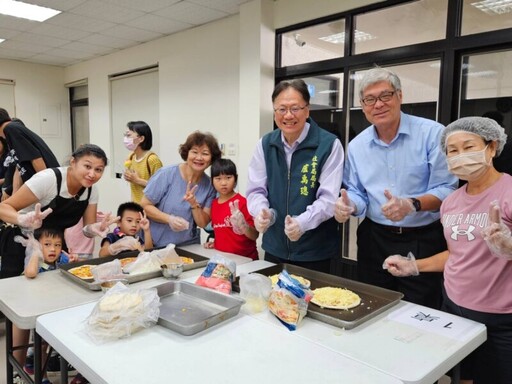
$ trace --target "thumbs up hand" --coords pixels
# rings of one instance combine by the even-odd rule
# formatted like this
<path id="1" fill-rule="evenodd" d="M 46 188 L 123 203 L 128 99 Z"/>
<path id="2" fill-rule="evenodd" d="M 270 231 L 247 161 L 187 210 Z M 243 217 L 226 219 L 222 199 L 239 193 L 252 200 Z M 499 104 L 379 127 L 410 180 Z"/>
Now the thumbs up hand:
<path id="1" fill-rule="evenodd" d="M 384 190 L 384 194 L 387 199 L 386 203 L 382 205 L 381 209 L 384 216 L 388 219 L 392 221 L 399 221 L 403 220 L 403 218 L 412 213 L 415 212 L 415 209 L 411 199 L 407 198 L 402 198 L 394 196 L 388 190 Z"/>
<path id="2" fill-rule="evenodd" d="M 276 211 L 273 209 L 262 209 L 259 214 L 255 217 L 254 222 L 256 230 L 261 233 L 265 233 L 268 228 L 275 223 L 276 217 Z"/>
<path id="3" fill-rule="evenodd" d="M 295 242 L 293 241 L 298 241 L 303 234 L 304 232 L 301 228 L 299 221 L 295 218 L 293 218 L 289 215 L 287 215 L 285 219 L 285 227 L 284 231 L 289 240 Z"/>
<path id="4" fill-rule="evenodd" d="M 334 216 L 336 220 L 340 223 L 345 223 L 355 211 L 355 206 L 353 202 L 349 198 L 346 190 L 342 188 L 340 191 L 340 196 L 335 203 L 334 212 Z"/>

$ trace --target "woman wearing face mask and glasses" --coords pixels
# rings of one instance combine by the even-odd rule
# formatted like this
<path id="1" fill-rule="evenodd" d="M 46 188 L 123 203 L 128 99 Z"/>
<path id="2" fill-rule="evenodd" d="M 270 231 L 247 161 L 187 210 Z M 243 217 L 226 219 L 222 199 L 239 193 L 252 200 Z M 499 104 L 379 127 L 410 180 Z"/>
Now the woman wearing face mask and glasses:
<path id="1" fill-rule="evenodd" d="M 503 128 L 494 120 L 481 117 L 466 117 L 458 120 L 447 126 L 441 138 L 441 146 L 446 151 L 448 167 L 451 173 L 468 182 L 443 200 L 440 210 L 448 250 L 425 259 L 415 260 L 411 253 L 406 257 L 395 255 L 388 257 L 383 266 L 395 276 L 408 276 L 426 272 L 444 271 L 444 297 L 443 310 L 485 324 L 487 328 L 487 341 L 464 360 L 461 365 L 461 383 L 512 383 L 512 286 L 512 176 L 497 171 L 493 165 L 493 158 L 500 154 L 507 138 Z"/>
<path id="2" fill-rule="evenodd" d="M 125 133 L 123 141 L 125 146 L 131 153 L 125 163 L 125 171 L 123 176 L 130 184 L 132 201 L 140 203 L 143 195 L 143 190 L 147 183 L 150 177 L 154 175 L 163 165 L 158 156 L 150 150 L 152 146 L 152 133 L 148 124 L 143 121 L 133 121 L 127 123 L 128 130 Z"/>

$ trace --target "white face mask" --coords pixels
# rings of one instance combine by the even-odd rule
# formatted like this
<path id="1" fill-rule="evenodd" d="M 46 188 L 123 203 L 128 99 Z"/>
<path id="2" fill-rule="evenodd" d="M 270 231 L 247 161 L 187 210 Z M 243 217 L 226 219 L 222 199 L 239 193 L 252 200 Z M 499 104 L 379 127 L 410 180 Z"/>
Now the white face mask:
<path id="1" fill-rule="evenodd" d="M 135 148 L 139 145 L 135 143 L 134 142 L 134 138 L 128 137 L 125 136 L 123 140 L 124 145 L 127 149 L 131 151 L 135 150 Z"/>
<path id="2" fill-rule="evenodd" d="M 486 146 L 483 150 L 471 152 L 462 153 L 456 156 L 447 158 L 448 170 L 460 179 L 468 181 L 473 180 L 481 176 L 490 165 L 490 161 L 486 161 L 486 150 L 488 146 Z"/>

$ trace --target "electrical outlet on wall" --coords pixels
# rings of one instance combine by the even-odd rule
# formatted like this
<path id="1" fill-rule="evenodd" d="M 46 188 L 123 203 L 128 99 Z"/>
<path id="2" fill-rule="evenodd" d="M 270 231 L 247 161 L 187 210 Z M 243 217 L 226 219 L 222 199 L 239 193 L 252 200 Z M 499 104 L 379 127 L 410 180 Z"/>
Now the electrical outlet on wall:
<path id="1" fill-rule="evenodd" d="M 227 154 L 229 156 L 236 156 L 236 144 L 232 143 L 230 143 L 229 145 L 228 143 Z"/>

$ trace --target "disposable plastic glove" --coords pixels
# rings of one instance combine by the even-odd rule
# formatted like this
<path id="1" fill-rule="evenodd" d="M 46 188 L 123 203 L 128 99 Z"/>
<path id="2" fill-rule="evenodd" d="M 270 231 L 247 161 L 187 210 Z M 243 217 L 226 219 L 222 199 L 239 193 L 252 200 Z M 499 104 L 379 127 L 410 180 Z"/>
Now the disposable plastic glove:
<path id="1" fill-rule="evenodd" d="M 21 236 L 15 236 L 14 241 L 19 243 L 26 248 L 25 253 L 25 267 L 31 258 L 32 257 L 37 257 L 40 263 L 44 262 L 43 250 L 40 242 L 35 239 L 32 232 L 23 232 L 28 238 Z"/>
<path id="2" fill-rule="evenodd" d="M 285 218 L 285 227 L 284 231 L 286 235 L 289 239 L 291 241 L 298 241 L 300 238 L 304 233 L 304 232 L 301 227 L 298 220 L 296 218 L 292 218 L 289 214 Z"/>
<path id="3" fill-rule="evenodd" d="M 139 241 L 135 237 L 129 236 L 125 236 L 119 240 L 109 245 L 108 250 L 111 255 L 116 255 L 121 252 L 123 251 L 130 250 L 139 250 L 141 249 L 141 245 Z"/>
<path id="4" fill-rule="evenodd" d="M 340 191 L 340 196 L 335 203 L 334 214 L 335 219 L 340 223 L 345 223 L 355 211 L 355 205 L 349 198 L 346 190 L 342 188 Z"/>
<path id="5" fill-rule="evenodd" d="M 197 185 L 192 186 L 192 182 L 190 180 L 187 185 L 186 192 L 183 198 L 183 200 L 188 202 L 192 208 L 196 207 L 198 203 L 196 199 L 195 193 L 197 190 L 199 186 Z"/>
<path id="6" fill-rule="evenodd" d="M 169 217 L 169 225 L 172 230 L 176 232 L 180 232 L 189 229 L 189 222 L 183 218 L 178 216 L 172 215 L 172 213 Z"/>
<path id="7" fill-rule="evenodd" d="M 492 254 L 495 256 L 509 260 L 512 260 L 512 237 L 510 229 L 502 222 L 501 217 L 500 208 L 497 202 L 495 201 L 490 203 L 488 226 L 482 230 L 482 234 Z"/>
<path id="8" fill-rule="evenodd" d="M 256 230 L 260 233 L 265 233 L 269 227 L 275 223 L 277 213 L 276 213 L 275 209 L 262 209 L 258 215 L 255 218 L 254 222 Z"/>
<path id="9" fill-rule="evenodd" d="M 83 227 L 82 231 L 85 236 L 91 238 L 95 236 L 98 236 L 102 238 L 106 237 L 110 230 L 110 225 L 119 221 L 121 217 L 114 217 L 111 213 L 107 213 L 104 217 L 101 222 L 90 224 Z"/>
<path id="10" fill-rule="evenodd" d="M 37 203 L 35 206 L 35 210 L 31 212 L 27 213 L 18 213 L 17 217 L 18 225 L 23 228 L 31 230 L 37 229 L 41 227 L 44 219 L 52 212 L 52 208 L 47 208 L 45 211 L 41 212 L 41 204 Z"/>
<path id="11" fill-rule="evenodd" d="M 410 251 L 406 257 L 399 255 L 393 255 L 386 258 L 383 264 L 383 269 L 387 269 L 393 276 L 401 277 L 410 276 L 415 276 L 419 275 L 419 271 L 417 265 L 416 260 L 413 254 Z"/>
<path id="12" fill-rule="evenodd" d="M 232 226 L 233 232 L 239 235 L 244 235 L 246 232 L 249 226 L 243 214 L 239 209 L 239 201 L 238 199 L 233 202 L 229 202 L 229 206 L 231 214 L 230 218 L 230 222 Z"/>
<path id="13" fill-rule="evenodd" d="M 400 221 L 406 216 L 415 212 L 415 208 L 410 198 L 402 198 L 394 196 L 387 190 L 383 191 L 385 196 L 388 200 L 381 208 L 383 215 L 388 219 L 392 221 Z"/>

